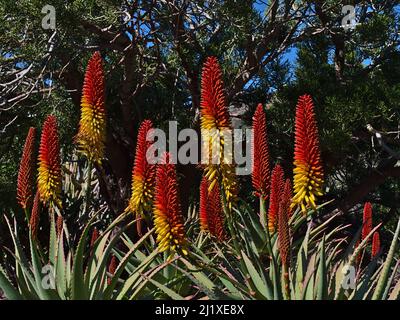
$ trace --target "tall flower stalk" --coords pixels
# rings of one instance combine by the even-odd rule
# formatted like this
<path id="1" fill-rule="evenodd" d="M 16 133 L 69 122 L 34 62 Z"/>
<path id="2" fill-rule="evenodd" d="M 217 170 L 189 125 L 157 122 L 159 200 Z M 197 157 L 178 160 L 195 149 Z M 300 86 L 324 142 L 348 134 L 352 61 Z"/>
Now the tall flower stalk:
<path id="1" fill-rule="evenodd" d="M 277 229 L 278 221 L 279 206 L 282 196 L 284 185 L 284 173 L 282 168 L 278 163 L 274 168 L 272 172 L 271 181 L 271 189 L 269 201 L 268 220 L 268 228 L 270 233 L 274 233 Z"/>
<path id="2" fill-rule="evenodd" d="M 252 184 L 256 194 L 260 199 L 260 201 L 265 201 L 269 194 L 270 184 L 270 175 L 269 152 L 267 136 L 266 119 L 264 110 L 261 103 L 257 107 L 253 117 L 253 125 L 252 148 Z M 260 221 L 263 226 L 266 226 L 266 215 L 260 213 Z"/>
<path id="3" fill-rule="evenodd" d="M 213 189 L 209 192 L 209 187 L 210 183 L 206 177 L 203 177 L 200 187 L 200 223 L 202 231 L 207 231 L 213 236 L 220 241 L 222 241 L 226 238 L 226 234 L 224 226 L 224 219 L 221 204 L 220 192 L 218 183 L 214 185 Z"/>
<path id="4" fill-rule="evenodd" d="M 154 223 L 157 236 L 157 241 L 160 252 L 168 251 L 172 254 L 176 252 L 187 254 L 187 240 L 185 234 L 184 223 L 179 200 L 176 171 L 174 164 L 170 163 L 170 157 L 169 153 L 165 153 L 162 157 L 162 163 L 157 165 L 156 184 L 154 206 Z"/>
<path id="5" fill-rule="evenodd" d="M 205 144 L 205 150 L 208 154 L 205 167 L 205 175 L 210 182 L 209 190 L 213 189 L 214 185 L 218 182 L 221 187 L 227 208 L 230 210 L 236 201 L 237 193 L 237 185 L 235 173 L 235 168 L 232 158 L 232 152 L 224 145 L 230 142 L 226 141 L 226 136 L 231 136 L 232 131 L 225 93 L 223 88 L 222 73 L 216 57 L 208 57 L 204 65 L 202 73 L 201 90 L 201 126 L 203 143 Z"/>
<path id="6" fill-rule="evenodd" d="M 17 184 L 17 198 L 18 202 L 25 211 L 29 208 L 32 201 L 33 181 L 34 157 L 34 149 L 36 129 L 31 127 L 28 132 L 25 142 L 21 159 L 19 168 Z"/>
<path id="7" fill-rule="evenodd" d="M 372 206 L 370 202 L 366 202 L 364 205 L 363 212 L 363 216 L 361 233 L 361 237 L 362 238 L 357 241 L 356 246 L 357 248 L 359 246 L 360 242 L 364 240 L 372 230 L 373 226 L 372 214 L 373 214 L 372 210 Z M 363 260 L 363 259 L 365 252 L 365 247 L 361 253 L 357 256 L 357 263 L 360 264 Z"/>
<path id="8" fill-rule="evenodd" d="M 314 106 L 311 96 L 304 95 L 299 98 L 296 109 L 295 132 L 294 170 L 294 194 L 292 206 L 299 206 L 304 214 L 310 208 L 316 210 L 316 196 L 322 196 L 323 174 L 323 169 L 320 154 L 320 150 L 317 124 L 315 119 Z"/>
<path id="9" fill-rule="evenodd" d="M 92 178 L 92 171 L 94 163 L 100 164 L 104 157 L 106 134 L 106 120 L 105 97 L 105 84 L 103 66 L 102 60 L 100 52 L 96 51 L 91 57 L 88 63 L 85 74 L 81 100 L 81 113 L 78 132 L 75 138 L 79 152 L 83 154 L 88 160 L 86 191 L 85 211 L 88 212 L 90 203 L 90 197 Z"/>
<path id="10" fill-rule="evenodd" d="M 60 208 L 62 207 L 61 196 L 62 183 L 61 166 L 59 142 L 57 124 L 57 120 L 55 116 L 49 115 L 46 119 L 43 126 L 40 144 L 38 161 L 39 159 L 38 178 L 38 188 L 41 201 L 48 206 L 54 204 Z"/>
<path id="11" fill-rule="evenodd" d="M 90 162 L 100 163 L 104 156 L 106 133 L 106 120 L 105 97 L 104 91 L 105 89 L 104 74 L 102 60 L 101 56 L 99 52 L 95 52 L 89 60 L 85 74 L 81 102 L 81 114 L 78 133 L 75 138 L 76 141 L 79 147 L 79 151 L 85 155 Z"/>
<path id="12" fill-rule="evenodd" d="M 151 145 L 151 142 L 147 141 L 146 137 L 150 134 L 153 126 L 151 120 L 145 120 L 141 125 L 139 129 L 135 156 L 135 160 L 132 172 L 132 188 L 129 204 L 126 210 L 135 214 L 137 219 L 140 221 L 144 213 L 151 210 L 153 203 L 156 172 L 156 164 L 149 164 L 146 154 Z M 140 223 L 137 223 L 138 229 L 140 229 Z"/>
<path id="13" fill-rule="evenodd" d="M 375 231 L 373 235 L 372 246 L 371 254 L 372 258 L 376 257 L 378 254 L 380 250 L 380 236 L 378 231 Z"/>
<path id="14" fill-rule="evenodd" d="M 270 181 L 270 176 L 269 151 L 268 145 L 265 113 L 262 104 L 259 104 L 254 114 L 253 119 L 253 130 L 252 153 L 252 159 L 253 163 L 252 170 L 252 184 L 256 194 L 259 197 L 267 198 L 269 193 Z"/>
<path id="15" fill-rule="evenodd" d="M 32 239 L 37 239 L 38 229 L 39 231 L 40 219 L 40 197 L 39 192 L 36 192 L 34 200 L 31 214 L 29 223 Z"/>
<path id="16" fill-rule="evenodd" d="M 366 202 L 364 206 L 363 213 L 363 223 L 362 227 L 361 240 L 364 240 L 367 236 L 372 230 L 372 206 L 370 202 Z"/>
<path id="17" fill-rule="evenodd" d="M 284 290 L 285 298 L 290 299 L 289 275 L 290 259 L 290 232 L 289 221 L 291 214 L 291 196 L 292 198 L 291 189 L 292 187 L 289 179 L 287 179 L 285 183 L 281 199 L 279 204 L 278 225 L 278 246 L 282 264 L 283 276 Z"/>

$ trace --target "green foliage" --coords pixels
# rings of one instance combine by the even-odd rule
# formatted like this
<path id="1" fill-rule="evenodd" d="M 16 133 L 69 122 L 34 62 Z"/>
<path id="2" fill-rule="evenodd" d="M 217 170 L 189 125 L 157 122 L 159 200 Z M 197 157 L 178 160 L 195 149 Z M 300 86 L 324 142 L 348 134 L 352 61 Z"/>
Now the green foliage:
<path id="1" fill-rule="evenodd" d="M 133 222 L 130 215 L 122 215 L 104 230 L 92 247 L 88 245 L 90 227 L 97 217 L 93 217 L 86 226 L 75 249 L 65 243 L 66 229 L 57 237 L 53 218 L 51 224 L 49 245 L 42 248 L 36 240 L 30 239 L 30 256 L 26 254 L 19 241 L 19 235 L 7 220 L 14 244 L 15 280 L 1 267 L 0 272 L 0 286 L 8 299 L 196 299 L 207 297 L 211 299 L 281 299 L 285 296 L 281 282 L 283 271 L 277 246 L 277 233 L 272 234 L 270 238 L 252 209 L 244 208 L 234 212 L 236 244 L 231 241 L 219 243 L 197 228 L 197 211 L 190 209 L 185 226 L 192 241 L 189 256 L 175 256 L 171 258 L 155 249 L 154 228 L 150 230 L 134 243 L 125 232 Z M 304 235 L 292 238 L 291 251 L 291 265 L 289 269 L 289 299 L 303 300 L 328 299 L 399 299 L 399 280 L 395 277 L 397 266 L 393 268 L 393 257 L 400 233 L 400 219 L 387 256 L 377 257 L 362 265 L 356 261 L 362 251 L 365 258 L 369 255 L 365 249 L 376 228 L 356 247 L 359 232 L 348 242 L 343 238 L 338 238 L 338 234 L 349 226 L 340 225 L 329 231 L 336 216 L 319 225 L 313 223 L 314 212 L 310 212 L 305 216 L 296 210 L 290 222 L 292 232 L 305 227 L 307 231 Z M 347 283 L 345 267 L 354 267 L 355 288 L 348 288 L 343 285 Z M 108 265 L 112 255 L 117 257 L 118 265 L 113 275 L 108 272 Z M 232 239 L 234 235 L 230 232 L 228 238 Z M 50 265 L 50 269 L 43 268 Z"/>

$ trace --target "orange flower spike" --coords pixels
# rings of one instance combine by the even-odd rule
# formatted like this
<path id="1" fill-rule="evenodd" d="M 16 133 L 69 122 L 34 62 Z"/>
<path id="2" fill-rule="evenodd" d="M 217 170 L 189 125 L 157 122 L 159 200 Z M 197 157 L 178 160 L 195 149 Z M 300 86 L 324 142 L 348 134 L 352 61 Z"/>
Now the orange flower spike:
<path id="1" fill-rule="evenodd" d="M 253 167 L 252 174 L 252 184 L 257 196 L 265 198 L 267 197 L 269 192 L 270 176 L 269 153 L 268 143 L 267 138 L 266 121 L 265 114 L 262 104 L 259 104 L 254 114 L 253 119 L 253 129 L 252 152 Z"/>
<path id="2" fill-rule="evenodd" d="M 58 214 L 56 222 L 56 226 L 57 236 L 60 237 L 63 231 L 64 220 L 62 216 Z"/>
<path id="3" fill-rule="evenodd" d="M 291 207 L 290 209 L 291 201 L 291 189 L 292 187 L 289 179 L 287 179 L 285 183 L 280 203 L 279 207 L 278 224 L 278 229 L 279 251 L 281 256 L 282 264 L 289 266 L 290 260 L 290 236 L 289 221 L 291 214 Z"/>
<path id="4" fill-rule="evenodd" d="M 284 183 L 284 173 L 282 168 L 278 163 L 274 168 L 272 172 L 271 181 L 270 200 L 268 214 L 268 228 L 271 233 L 275 232 L 277 227 L 278 221 L 279 206 L 281 199 L 283 191 Z"/>
<path id="5" fill-rule="evenodd" d="M 30 224 L 29 222 L 32 238 L 33 239 L 37 240 L 37 234 L 39 229 L 40 217 L 40 197 L 39 192 L 36 192 L 34 200 L 31 214 L 30 219 Z"/>
<path id="6" fill-rule="evenodd" d="M 206 176 L 210 182 L 210 190 L 219 181 L 222 187 L 226 201 L 229 210 L 236 201 L 237 191 L 237 184 L 235 174 L 235 169 L 233 164 L 227 162 L 224 156 L 224 133 L 231 133 L 231 123 L 227 105 L 226 98 L 223 86 L 222 73 L 216 57 L 208 57 L 203 67 L 201 85 L 201 100 L 200 104 L 201 118 L 201 124 L 202 134 L 208 145 L 210 155 L 208 161 L 205 171 Z M 214 159 L 213 150 L 219 147 L 219 156 L 218 154 L 219 164 L 211 163 Z"/>
<path id="7" fill-rule="evenodd" d="M 49 115 L 46 119 L 43 127 L 40 144 L 38 161 L 39 159 L 38 178 L 38 189 L 40 194 L 40 198 L 42 202 L 48 205 L 51 204 L 56 204 L 60 209 L 62 205 L 60 197 L 62 186 L 60 151 L 57 127 L 57 120 L 55 116 Z"/>
<path id="8" fill-rule="evenodd" d="M 315 119 L 314 108 L 311 96 L 304 95 L 299 98 L 296 110 L 295 133 L 294 171 L 294 197 L 292 202 L 292 206 L 299 205 L 304 214 L 308 208 L 316 209 L 316 196 L 322 196 L 323 174 L 323 170 L 321 160 L 317 124 Z"/>
<path id="9" fill-rule="evenodd" d="M 282 266 L 283 284 L 284 294 L 286 299 L 290 298 L 289 272 L 290 262 L 290 252 L 291 248 L 290 233 L 289 220 L 291 212 L 291 184 L 288 178 L 285 183 L 284 188 L 279 206 L 278 223 L 278 249 L 280 254 Z"/>
<path id="10" fill-rule="evenodd" d="M 152 143 L 145 139 L 152 129 L 152 122 L 149 120 L 145 120 L 141 125 L 139 129 L 136 149 L 135 160 L 132 172 L 132 192 L 127 211 L 141 215 L 146 211 L 150 211 L 153 203 L 156 172 L 156 164 L 149 164 L 146 157 L 146 153 Z"/>
<path id="11" fill-rule="evenodd" d="M 380 250 L 380 236 L 378 231 L 375 231 L 373 235 L 372 246 L 372 253 L 371 251 L 372 258 L 376 257 L 378 254 Z"/>
<path id="12" fill-rule="evenodd" d="M 94 227 L 92 232 L 90 244 L 90 249 L 92 250 L 94 247 L 94 245 L 97 240 L 99 236 L 98 228 Z"/>
<path id="13" fill-rule="evenodd" d="M 173 253 L 177 251 L 187 254 L 187 242 L 185 234 L 184 224 L 179 201 L 178 193 L 177 178 L 174 164 L 170 163 L 170 157 L 168 153 L 164 153 L 162 160 L 162 163 L 157 165 L 156 184 L 154 207 L 154 223 L 157 236 L 157 241 L 160 252 L 167 251 L 167 250 Z"/>
<path id="14" fill-rule="evenodd" d="M 207 130 L 227 128 L 231 128 L 230 116 L 227 107 L 221 69 L 216 57 L 208 57 L 203 67 L 201 85 L 201 128 Z"/>
<path id="15" fill-rule="evenodd" d="M 200 224 L 202 230 L 210 232 L 211 235 L 215 237 L 220 241 L 223 241 L 226 237 L 224 225 L 224 218 L 222 212 L 221 201 L 218 182 L 214 185 L 211 191 L 209 191 L 209 182 L 207 178 L 203 177 L 200 187 Z"/>
<path id="16" fill-rule="evenodd" d="M 113 255 L 112 255 L 109 266 L 108 267 L 108 271 L 110 275 L 108 279 L 107 280 L 108 285 L 110 285 L 113 277 L 114 276 L 118 266 L 118 263 L 116 257 Z"/>
<path id="17" fill-rule="evenodd" d="M 81 101 L 81 115 L 78 134 L 75 138 L 81 152 L 91 161 L 98 163 L 100 163 L 104 155 L 106 135 L 106 121 L 105 98 L 104 94 L 105 86 L 104 74 L 102 60 L 101 56 L 99 52 L 95 52 L 90 59 L 88 63 L 85 75 Z"/>
<path id="18" fill-rule="evenodd" d="M 22 208 L 25 209 L 29 206 L 29 202 L 32 201 L 33 177 L 34 153 L 34 148 L 36 129 L 31 127 L 28 132 L 25 142 L 19 168 L 17 184 L 17 199 Z"/>
<path id="19" fill-rule="evenodd" d="M 205 231 L 209 231 L 209 219 L 208 217 L 209 193 L 208 189 L 209 185 L 208 181 L 204 176 L 201 181 L 200 188 L 200 200 L 199 217 L 201 230 Z"/>
<path id="20" fill-rule="evenodd" d="M 372 230 L 372 206 L 370 202 L 366 202 L 364 206 L 363 213 L 363 224 L 362 229 L 361 240 L 364 240 Z"/>

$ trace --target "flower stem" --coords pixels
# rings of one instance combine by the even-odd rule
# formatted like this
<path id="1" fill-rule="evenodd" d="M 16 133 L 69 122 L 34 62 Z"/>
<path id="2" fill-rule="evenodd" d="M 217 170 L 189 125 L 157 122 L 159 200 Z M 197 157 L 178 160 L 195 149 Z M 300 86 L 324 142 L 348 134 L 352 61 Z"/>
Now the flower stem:
<path id="1" fill-rule="evenodd" d="M 288 266 L 285 264 L 284 263 L 282 267 L 283 281 L 284 289 L 283 291 L 285 300 L 290 300 L 290 296 L 289 281 L 289 275 Z"/>
<path id="2" fill-rule="evenodd" d="M 260 199 L 260 222 L 261 224 L 264 229 L 268 229 L 266 213 L 265 206 L 265 199 L 264 201 L 262 194 L 259 199 Z M 262 204 L 262 202 L 264 206 L 264 210 L 261 209 Z"/>
<path id="3" fill-rule="evenodd" d="M 87 215 L 89 214 L 90 198 L 91 189 L 92 175 L 92 170 L 93 166 L 92 161 L 89 160 L 88 163 L 88 167 L 87 184 L 85 198 L 85 214 Z"/>
<path id="4" fill-rule="evenodd" d="M 276 299 L 280 299 L 279 286 L 279 284 L 280 280 L 278 279 L 277 264 L 273 251 L 270 232 L 269 233 L 268 222 L 266 218 L 266 226 L 265 230 L 266 230 L 267 245 L 270 256 L 271 261 L 271 265 L 274 277 L 274 298 Z M 264 215 L 267 218 L 265 201 L 266 200 L 261 197 L 260 198 L 260 215 Z"/>
<path id="5" fill-rule="evenodd" d="M 28 228 L 30 228 L 30 216 L 28 208 L 25 208 L 24 211 L 27 222 Z"/>

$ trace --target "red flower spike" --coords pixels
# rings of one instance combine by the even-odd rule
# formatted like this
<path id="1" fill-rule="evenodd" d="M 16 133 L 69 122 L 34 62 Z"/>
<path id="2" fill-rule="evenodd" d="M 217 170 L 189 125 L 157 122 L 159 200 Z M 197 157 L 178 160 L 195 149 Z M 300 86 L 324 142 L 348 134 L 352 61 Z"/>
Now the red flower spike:
<path id="1" fill-rule="evenodd" d="M 146 137 L 151 132 L 153 124 L 150 120 L 144 120 L 139 129 L 136 149 L 135 160 L 132 172 L 132 191 L 131 196 L 127 210 L 136 214 L 137 219 L 146 211 L 150 211 L 152 207 L 153 202 L 156 172 L 156 164 L 149 164 L 146 157 L 146 153 L 152 144 L 152 142 L 147 141 Z"/>
<path id="2" fill-rule="evenodd" d="M 221 68 L 216 57 L 208 57 L 203 67 L 201 85 L 202 94 L 201 95 L 201 127 L 206 130 L 217 129 L 230 128 L 231 124 L 224 90 Z"/>
<path id="3" fill-rule="evenodd" d="M 289 179 L 287 179 L 284 188 L 279 208 L 278 231 L 279 250 L 281 258 L 283 264 L 288 267 L 290 263 L 290 239 L 289 220 L 291 213 L 291 207 L 290 209 L 291 201 L 291 189 L 292 187 Z"/>
<path id="4" fill-rule="evenodd" d="M 170 163 L 170 157 L 169 153 L 164 153 L 162 160 L 162 163 L 157 165 L 156 184 L 154 207 L 154 223 L 157 236 L 157 241 L 160 252 L 168 250 L 172 253 L 179 251 L 187 255 L 187 241 L 185 236 L 184 223 L 180 205 L 178 193 L 177 178 L 174 164 Z"/>
<path id="5" fill-rule="evenodd" d="M 272 233 L 276 231 L 278 220 L 279 205 L 283 191 L 284 183 L 284 173 L 282 168 L 278 163 L 272 171 L 271 180 L 270 200 L 268 214 L 268 227 L 270 232 Z"/>
<path id="6" fill-rule="evenodd" d="M 380 250 L 380 236 L 378 231 L 375 231 L 373 235 L 372 246 L 372 253 L 371 251 L 372 258 L 376 257 Z"/>
<path id="7" fill-rule="evenodd" d="M 117 260 L 115 256 L 113 254 L 110 263 L 108 267 L 108 271 L 110 275 L 110 276 L 107 281 L 108 281 L 108 285 L 110 285 L 112 277 L 113 277 L 116 271 L 117 267 Z"/>
<path id="8" fill-rule="evenodd" d="M 60 237 L 63 231 L 63 227 L 64 221 L 62 216 L 58 214 L 56 224 L 57 236 Z"/>
<path id="9" fill-rule="evenodd" d="M 25 209 L 30 206 L 28 205 L 32 200 L 33 178 L 34 152 L 34 148 L 36 129 L 31 127 L 28 132 L 25 142 L 19 168 L 17 184 L 17 199 L 22 208 Z"/>
<path id="10" fill-rule="evenodd" d="M 215 237 L 220 241 L 225 240 L 226 236 L 224 225 L 224 219 L 221 205 L 221 201 L 219 187 L 218 182 L 214 185 L 211 191 L 209 191 L 210 184 L 207 178 L 203 177 L 201 182 L 200 189 L 200 224 L 202 230 L 210 232 L 211 235 Z"/>
<path id="11" fill-rule="evenodd" d="M 363 224 L 362 229 L 361 240 L 364 240 L 367 236 L 372 230 L 372 206 L 370 202 L 366 202 L 364 206 L 363 215 Z"/>
<path id="12" fill-rule="evenodd" d="M 205 167 L 205 174 L 210 182 L 211 188 L 218 181 L 221 186 L 228 210 L 231 210 L 237 199 L 237 184 L 234 165 L 231 163 L 227 163 L 226 159 L 233 155 L 225 155 L 224 140 L 224 134 L 231 132 L 231 123 L 223 84 L 221 68 L 216 57 L 208 57 L 202 69 L 201 90 L 201 103 L 200 101 L 202 139 L 207 142 L 209 150 L 209 162 Z M 211 163 L 214 157 L 213 150 L 215 147 L 219 148 L 219 164 Z"/>
<path id="13" fill-rule="evenodd" d="M 294 169 L 294 194 L 292 206 L 299 205 L 304 215 L 309 207 L 316 210 L 316 196 L 322 196 L 323 174 L 322 162 L 320 155 L 320 150 L 317 125 L 314 112 L 314 106 L 311 96 L 304 95 L 299 98 L 296 110 L 295 133 Z"/>
<path id="14" fill-rule="evenodd" d="M 99 233 L 96 227 L 94 227 L 92 232 L 90 244 L 90 249 L 92 250 L 97 239 L 98 239 L 99 235 Z"/>
<path id="15" fill-rule="evenodd" d="M 39 151 L 38 186 L 41 201 L 46 204 L 56 204 L 60 209 L 62 205 L 60 197 L 62 181 L 61 170 L 60 149 L 57 128 L 57 121 L 55 116 L 49 114 L 43 126 Z"/>
<path id="16" fill-rule="evenodd" d="M 32 239 L 36 240 L 40 222 L 40 197 L 39 192 L 36 192 L 33 204 L 30 220 L 30 227 L 32 238 Z"/>
<path id="17" fill-rule="evenodd" d="M 101 55 L 99 52 L 95 52 L 89 60 L 85 74 L 84 82 L 81 101 L 81 114 L 78 133 L 75 139 L 79 146 L 79 150 L 91 161 L 98 163 L 100 163 L 104 156 L 106 135 L 106 120 L 105 97 L 105 84 L 103 67 Z"/>
<path id="18" fill-rule="evenodd" d="M 266 198 L 268 196 L 270 179 L 269 151 L 267 137 L 266 120 L 265 115 L 262 104 L 258 104 L 257 108 L 253 117 L 253 126 L 252 155 L 253 164 L 252 177 L 252 183 L 255 190 L 257 196 Z"/>

